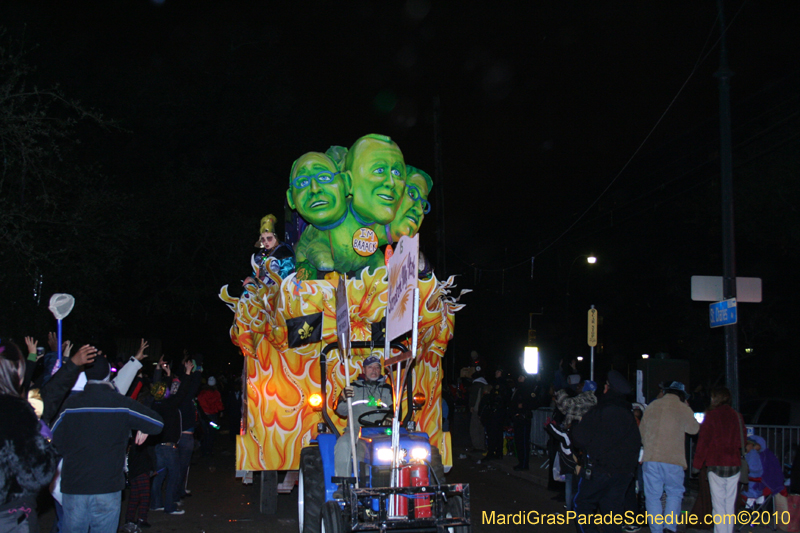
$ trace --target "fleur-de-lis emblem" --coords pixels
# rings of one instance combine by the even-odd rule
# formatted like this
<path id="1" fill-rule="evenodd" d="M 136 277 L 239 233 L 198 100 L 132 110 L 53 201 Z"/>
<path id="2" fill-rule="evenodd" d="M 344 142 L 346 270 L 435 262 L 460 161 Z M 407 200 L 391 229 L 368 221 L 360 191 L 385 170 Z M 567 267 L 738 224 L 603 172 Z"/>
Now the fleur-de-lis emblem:
<path id="1" fill-rule="evenodd" d="M 310 326 L 307 322 L 304 322 L 303 326 L 299 331 L 299 337 L 304 340 L 310 338 L 310 337 L 314 330 L 314 328 Z"/>

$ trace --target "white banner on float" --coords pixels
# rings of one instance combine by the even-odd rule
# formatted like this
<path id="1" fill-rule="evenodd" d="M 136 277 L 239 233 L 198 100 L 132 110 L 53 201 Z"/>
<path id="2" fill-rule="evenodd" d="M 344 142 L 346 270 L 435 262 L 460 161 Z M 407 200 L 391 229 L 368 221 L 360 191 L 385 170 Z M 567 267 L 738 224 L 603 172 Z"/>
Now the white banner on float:
<path id="1" fill-rule="evenodd" d="M 401 237 L 388 264 L 388 298 L 386 316 L 386 338 L 390 341 L 411 330 L 413 326 L 413 314 L 414 290 L 418 285 L 419 234 L 412 238 L 405 236 Z"/>
<path id="2" fill-rule="evenodd" d="M 351 330 L 349 312 L 349 304 L 347 295 L 346 276 L 342 275 L 339 280 L 336 292 L 336 310 L 337 338 L 340 344 L 339 348 L 342 355 L 342 360 L 349 355 L 350 342 L 351 338 Z"/>

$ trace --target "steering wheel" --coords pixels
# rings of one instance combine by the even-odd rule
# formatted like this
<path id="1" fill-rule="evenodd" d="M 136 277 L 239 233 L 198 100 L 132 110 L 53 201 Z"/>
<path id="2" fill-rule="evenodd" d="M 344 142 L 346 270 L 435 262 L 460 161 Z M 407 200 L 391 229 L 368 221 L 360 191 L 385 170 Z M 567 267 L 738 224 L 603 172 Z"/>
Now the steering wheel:
<path id="1" fill-rule="evenodd" d="M 358 423 L 363 427 L 379 427 L 383 425 L 387 418 L 393 415 L 393 409 L 381 408 L 383 409 L 376 409 L 368 411 L 364 413 L 358 417 Z M 366 417 L 377 414 L 381 414 L 385 415 L 380 419 L 375 421 L 368 421 L 364 420 Z"/>

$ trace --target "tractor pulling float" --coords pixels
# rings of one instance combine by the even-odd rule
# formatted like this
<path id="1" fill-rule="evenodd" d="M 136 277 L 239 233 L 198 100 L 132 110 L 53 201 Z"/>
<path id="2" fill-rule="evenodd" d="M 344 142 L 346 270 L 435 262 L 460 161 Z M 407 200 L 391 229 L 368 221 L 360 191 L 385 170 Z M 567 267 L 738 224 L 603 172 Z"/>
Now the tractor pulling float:
<path id="1" fill-rule="evenodd" d="M 236 443 L 237 474 L 246 477 L 261 471 L 262 512 L 276 512 L 278 492 L 288 492 L 298 484 L 298 518 L 301 533 L 378 530 L 469 531 L 469 485 L 445 483 L 444 473 L 452 464 L 450 434 L 442 431 L 442 358 L 453 333 L 454 313 L 463 306 L 453 294 L 454 278 L 442 281 L 419 267 L 418 228 L 431 205 L 426 202 L 433 182 L 427 174 L 405 164 L 398 146 L 386 136 L 366 135 L 348 150 L 341 147 L 302 155 L 293 165 L 286 199 L 295 212 L 286 225 L 296 230 L 292 256 L 277 252 L 288 244 L 259 251 L 250 261 L 255 275 L 245 282 L 242 295 L 234 298 L 225 285 L 219 295 L 235 313 L 230 337 L 245 357 L 242 425 Z M 381 356 L 392 377 L 394 406 L 375 406 L 384 423 L 365 424 L 353 441 L 362 450 L 352 474 L 346 478 L 334 475 L 334 445 L 348 421 L 332 413 L 343 388 L 362 371 L 362 361 L 369 355 Z M 262 249 L 274 227 L 275 217 L 261 219 Z M 279 485 L 278 472 L 287 472 Z"/>

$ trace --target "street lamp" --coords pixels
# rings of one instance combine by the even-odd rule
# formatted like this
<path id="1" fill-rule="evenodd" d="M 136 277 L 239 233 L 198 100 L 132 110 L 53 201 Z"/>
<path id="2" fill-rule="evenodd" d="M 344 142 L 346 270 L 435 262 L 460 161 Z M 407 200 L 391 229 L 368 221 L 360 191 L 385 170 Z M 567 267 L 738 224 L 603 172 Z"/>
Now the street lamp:
<path id="1" fill-rule="evenodd" d="M 593 265 L 597 263 L 597 257 L 591 254 L 578 254 L 573 260 L 568 271 L 566 287 L 566 306 L 567 316 L 569 313 L 569 287 L 571 271 L 578 259 L 585 258 L 588 264 Z"/>
<path id="2" fill-rule="evenodd" d="M 538 347 L 527 346 L 524 348 L 523 359 L 523 367 L 526 373 L 531 374 L 538 374 L 539 368 L 539 358 Z"/>

